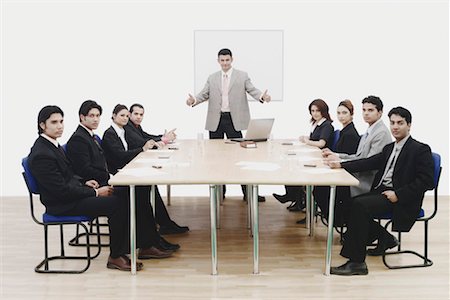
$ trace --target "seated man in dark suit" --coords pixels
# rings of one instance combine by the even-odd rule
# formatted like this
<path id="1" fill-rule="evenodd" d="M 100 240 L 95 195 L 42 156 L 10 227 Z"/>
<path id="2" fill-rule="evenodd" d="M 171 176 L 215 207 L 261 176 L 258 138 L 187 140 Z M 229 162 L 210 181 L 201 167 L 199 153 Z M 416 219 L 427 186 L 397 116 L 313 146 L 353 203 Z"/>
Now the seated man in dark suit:
<path id="1" fill-rule="evenodd" d="M 402 107 L 395 107 L 389 113 L 391 132 L 396 141 L 387 145 L 383 148 L 382 152 L 368 158 L 340 163 L 333 161 L 327 161 L 331 168 L 341 167 L 352 173 L 367 170 L 377 170 L 372 186 L 371 192 L 355 197 L 352 205 L 343 247 L 340 255 L 349 259 L 344 265 L 331 268 L 331 273 L 338 275 L 367 275 L 368 271 L 365 261 L 366 255 L 377 256 L 383 254 L 385 250 L 398 246 L 397 238 L 388 233 L 386 229 L 374 220 L 374 216 L 392 212 L 392 230 L 406 232 L 411 229 L 420 211 L 425 191 L 433 188 L 433 162 L 430 147 L 413 139 L 410 135 L 411 115 L 409 111 Z M 377 248 L 366 250 L 366 245 L 378 239 Z"/>
<path id="2" fill-rule="evenodd" d="M 130 271 L 131 267 L 130 261 L 126 255 L 129 251 L 129 202 L 121 196 L 117 195 L 111 186 L 100 186 L 96 180 L 84 180 L 74 174 L 72 167 L 57 139 L 62 136 L 64 127 L 62 110 L 56 106 L 45 106 L 38 114 L 38 129 L 39 135 L 32 148 L 29 157 L 29 163 L 30 169 L 38 184 L 40 191 L 40 199 L 46 208 L 46 212 L 53 215 L 84 215 L 92 217 L 108 216 L 110 235 L 110 255 L 108 259 L 107 268 Z M 150 207 L 141 206 L 137 211 L 141 212 L 137 223 L 139 258 L 143 259 L 156 257 L 161 258 L 171 256 L 172 251 L 162 251 L 155 247 L 159 242 Z M 138 271 L 144 266 L 139 262 Z"/>
<path id="3" fill-rule="evenodd" d="M 86 180 L 94 179 L 102 186 L 107 185 L 110 177 L 106 160 L 103 150 L 101 146 L 95 137 L 93 131 L 97 129 L 99 124 L 102 111 L 102 107 L 94 101 L 88 100 L 80 105 L 79 114 L 80 124 L 67 143 L 67 155 L 72 164 L 76 174 Z M 177 244 L 172 244 L 163 238 L 158 234 L 159 243 L 156 247 L 162 250 L 176 250 L 181 247 Z M 128 197 L 128 187 L 116 187 L 116 190 L 123 190 L 122 193 Z M 136 194 L 140 196 L 137 202 L 144 202 L 148 204 L 148 197 L 141 199 L 142 191 Z M 168 217 L 166 212 L 166 219 Z"/>
<path id="4" fill-rule="evenodd" d="M 146 142 L 151 141 L 156 142 L 158 148 L 162 147 L 167 144 L 172 142 L 176 139 L 175 128 L 161 135 L 153 135 L 144 131 L 141 125 L 144 115 L 144 107 L 140 104 L 133 104 L 129 110 L 130 113 L 128 123 L 123 127 L 125 131 L 125 136 L 129 149 L 134 149 L 141 148 Z M 169 218 L 167 211 L 163 203 L 158 187 L 156 185 L 156 220 L 160 226 L 159 231 L 162 234 L 172 234 L 183 233 L 189 231 L 189 226 L 180 226 Z"/>
<path id="5" fill-rule="evenodd" d="M 173 129 L 167 132 L 167 131 L 162 135 L 153 135 L 145 132 L 141 126 L 143 120 L 144 114 L 144 107 L 140 104 L 135 104 L 131 105 L 130 110 L 130 114 L 128 123 L 124 126 L 125 130 L 129 130 L 135 132 L 139 136 L 146 140 L 146 141 L 150 140 L 154 140 L 156 142 L 161 142 L 165 144 L 173 142 L 176 138 L 175 129 Z"/>

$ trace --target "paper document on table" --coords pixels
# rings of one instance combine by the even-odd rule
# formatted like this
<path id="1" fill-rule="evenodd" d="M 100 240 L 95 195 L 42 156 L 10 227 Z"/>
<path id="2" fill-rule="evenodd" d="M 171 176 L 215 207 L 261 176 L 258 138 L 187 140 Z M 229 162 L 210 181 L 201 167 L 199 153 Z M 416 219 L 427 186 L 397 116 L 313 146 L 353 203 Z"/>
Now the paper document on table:
<path id="1" fill-rule="evenodd" d="M 317 148 L 318 149 L 314 148 L 302 148 L 298 149 L 290 149 L 286 151 L 289 153 L 311 153 L 320 152 L 321 150 Z"/>
<path id="2" fill-rule="evenodd" d="M 157 169 L 150 167 L 146 167 L 148 168 L 136 168 L 122 169 L 119 174 L 123 175 L 139 177 L 154 176 L 159 176 L 167 173 L 163 171 L 160 170 L 162 169 Z"/>
<path id="3" fill-rule="evenodd" d="M 145 158 L 139 158 L 134 161 L 134 162 L 139 163 L 157 164 L 167 164 L 171 162 L 171 159 L 163 159 Z"/>
<path id="4" fill-rule="evenodd" d="M 176 150 L 160 149 L 150 149 L 146 151 L 148 152 L 162 154 L 169 154 L 167 155 L 173 154 Z"/>
<path id="5" fill-rule="evenodd" d="M 280 169 L 280 165 L 279 165 L 275 163 L 259 162 L 241 161 L 236 163 L 237 166 L 241 166 L 242 171 L 243 170 L 248 170 L 267 171 L 274 171 Z"/>
<path id="6" fill-rule="evenodd" d="M 320 161 L 323 159 L 316 157 L 300 156 L 298 157 L 294 156 L 298 161 L 303 162 Z"/>
<path id="7" fill-rule="evenodd" d="M 342 172 L 343 171 L 338 169 L 322 168 L 306 168 L 302 170 L 303 172 L 311 174 L 330 174 Z"/>

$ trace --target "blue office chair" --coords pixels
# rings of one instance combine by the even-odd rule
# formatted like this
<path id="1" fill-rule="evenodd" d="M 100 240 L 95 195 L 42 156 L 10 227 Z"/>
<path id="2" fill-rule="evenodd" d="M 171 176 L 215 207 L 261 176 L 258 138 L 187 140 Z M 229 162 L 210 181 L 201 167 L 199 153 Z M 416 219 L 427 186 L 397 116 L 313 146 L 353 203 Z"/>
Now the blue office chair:
<path id="1" fill-rule="evenodd" d="M 99 245 L 97 253 L 91 257 L 89 239 L 87 239 L 86 246 L 86 256 L 69 256 L 65 255 L 64 244 L 64 234 L 63 229 L 64 225 L 78 225 L 84 228 L 85 232 L 88 233 L 88 230 L 84 222 L 90 222 L 92 219 L 86 216 L 56 216 L 44 213 L 41 221 L 36 218 L 34 210 L 34 195 L 39 195 L 39 189 L 36 181 L 30 170 L 28 163 L 28 157 L 22 159 L 22 165 L 24 169 L 23 176 L 29 192 L 30 208 L 32 219 L 38 224 L 44 226 L 44 258 L 35 268 L 35 272 L 40 273 L 76 274 L 85 272 L 89 268 L 91 259 L 96 258 L 100 253 L 101 249 Z M 48 249 L 48 230 L 49 226 L 60 226 L 60 255 L 53 256 L 49 256 Z M 49 269 L 49 262 L 54 260 L 86 260 L 86 264 L 84 268 L 75 270 L 57 269 Z M 100 236 L 97 234 L 97 241 L 100 245 Z"/>
<path id="2" fill-rule="evenodd" d="M 337 142 L 338 142 L 340 135 L 340 130 L 335 130 L 333 134 L 333 141 L 331 146 L 330 149 L 331 150 L 334 152 L 336 151 Z"/>
<path id="3" fill-rule="evenodd" d="M 399 244 L 397 251 L 391 251 L 383 253 L 383 264 L 390 269 L 398 269 L 420 267 L 428 267 L 433 265 L 433 261 L 428 258 L 428 221 L 435 217 L 437 212 L 438 204 L 438 186 L 442 169 L 441 164 L 441 159 L 440 155 L 436 153 L 432 153 L 434 164 L 434 190 L 433 188 L 434 196 L 434 202 L 433 209 L 428 216 L 422 208 L 415 222 L 424 222 L 424 254 L 422 255 L 415 251 L 409 250 L 401 250 L 401 232 L 398 232 L 398 236 Z M 386 256 L 401 254 L 405 254 L 405 253 L 414 255 L 424 260 L 422 264 L 391 265 L 387 261 Z M 392 214 L 387 214 L 378 218 L 384 220 L 388 220 L 385 226 L 387 228 L 392 222 Z"/>

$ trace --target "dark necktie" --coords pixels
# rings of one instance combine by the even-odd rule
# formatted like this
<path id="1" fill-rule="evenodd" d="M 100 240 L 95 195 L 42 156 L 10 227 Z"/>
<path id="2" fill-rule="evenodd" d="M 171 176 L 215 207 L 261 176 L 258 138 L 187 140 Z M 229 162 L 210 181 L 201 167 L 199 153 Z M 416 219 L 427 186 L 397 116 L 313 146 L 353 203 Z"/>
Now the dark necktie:
<path id="1" fill-rule="evenodd" d="M 96 135 L 94 134 L 92 137 L 94 142 L 98 148 L 100 153 L 105 161 L 104 166 L 105 170 L 109 173 L 107 164 L 105 158 L 105 156 L 103 154 L 103 150 L 98 140 Z"/>
<path id="2" fill-rule="evenodd" d="M 92 136 L 94 142 L 100 150 L 102 150 L 101 146 L 98 140 L 97 141 L 97 136 L 95 135 Z"/>
<path id="3" fill-rule="evenodd" d="M 65 152 L 62 146 L 60 145 L 58 145 L 58 149 L 61 154 L 65 159 L 66 157 Z"/>

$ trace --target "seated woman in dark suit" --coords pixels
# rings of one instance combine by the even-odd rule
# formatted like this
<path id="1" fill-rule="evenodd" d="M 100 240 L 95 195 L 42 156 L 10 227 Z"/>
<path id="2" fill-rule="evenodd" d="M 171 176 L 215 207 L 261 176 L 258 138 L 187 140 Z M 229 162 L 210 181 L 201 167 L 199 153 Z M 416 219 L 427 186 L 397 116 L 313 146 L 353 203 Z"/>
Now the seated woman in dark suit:
<path id="1" fill-rule="evenodd" d="M 129 111 L 125 105 L 118 104 L 114 109 L 112 117 L 113 123 L 105 132 L 103 136 L 102 143 L 108 167 L 110 173 L 115 174 L 141 152 L 154 148 L 162 147 L 162 143 L 153 140 L 145 141 L 138 145 L 136 142 L 140 137 L 131 136 L 135 133 L 125 131 L 124 126 L 128 123 L 129 117 Z M 159 193 L 158 189 L 156 189 L 156 200 L 155 204 L 156 213 L 155 218 L 160 227 L 159 230 L 160 234 L 169 234 L 184 233 L 190 230 L 187 226 L 180 226 L 170 219 L 166 208 Z M 150 188 L 147 186 L 136 187 L 136 196 L 145 199 L 149 199 L 150 195 Z"/>
<path id="2" fill-rule="evenodd" d="M 329 114 L 329 108 L 325 101 L 321 99 L 316 99 L 310 103 L 308 108 L 311 115 L 311 132 L 309 136 L 300 136 L 300 141 L 308 145 L 315 146 L 319 148 L 326 148 L 332 146 L 334 129 L 332 125 L 332 120 Z M 299 211 L 305 208 L 305 194 L 304 187 L 300 186 L 285 186 L 286 190 L 286 194 L 284 195 L 272 194 L 276 199 L 282 203 L 292 201 L 293 203 L 289 208 L 290 211 Z"/>
<path id="3" fill-rule="evenodd" d="M 352 102 L 349 100 L 345 100 L 340 102 L 337 109 L 337 117 L 343 128 L 341 129 L 339 138 L 337 142 L 335 151 L 338 153 L 354 154 L 357 150 L 360 139 L 360 137 L 353 123 L 353 116 L 354 108 Z M 336 188 L 335 217 L 335 225 L 340 226 L 346 222 L 350 206 L 350 188 L 346 186 L 342 186 Z M 323 217 L 328 218 L 329 195 L 330 191 L 330 187 L 315 187 L 313 192 L 314 198 L 321 210 Z"/>

